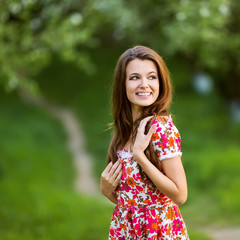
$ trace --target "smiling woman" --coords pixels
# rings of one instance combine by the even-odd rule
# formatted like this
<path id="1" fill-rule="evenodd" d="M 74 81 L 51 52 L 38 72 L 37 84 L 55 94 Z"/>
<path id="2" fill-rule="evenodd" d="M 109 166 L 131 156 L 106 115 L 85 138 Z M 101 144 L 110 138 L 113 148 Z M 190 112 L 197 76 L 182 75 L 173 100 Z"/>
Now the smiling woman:
<path id="1" fill-rule="evenodd" d="M 131 104 L 132 113 L 134 113 L 133 119 L 136 119 L 141 116 L 142 108 L 148 106 L 152 104 L 156 101 L 159 94 L 159 82 L 156 65 L 152 61 L 148 60 L 141 60 L 137 58 L 128 63 L 126 70 L 126 91 L 127 97 Z"/>
<path id="2" fill-rule="evenodd" d="M 108 152 L 108 164 L 101 176 L 101 192 L 110 200 L 117 205 L 113 213 L 109 234 L 109 240 L 118 239 L 141 240 L 154 239 L 165 240 L 170 239 L 189 240 L 188 234 L 178 206 L 184 203 L 187 198 L 187 186 L 185 174 L 181 159 L 180 135 L 168 112 L 171 99 L 171 85 L 168 70 L 162 58 L 153 50 L 143 46 L 136 46 L 125 51 L 121 56 L 116 67 L 112 98 L 113 104 L 114 134 Z"/>

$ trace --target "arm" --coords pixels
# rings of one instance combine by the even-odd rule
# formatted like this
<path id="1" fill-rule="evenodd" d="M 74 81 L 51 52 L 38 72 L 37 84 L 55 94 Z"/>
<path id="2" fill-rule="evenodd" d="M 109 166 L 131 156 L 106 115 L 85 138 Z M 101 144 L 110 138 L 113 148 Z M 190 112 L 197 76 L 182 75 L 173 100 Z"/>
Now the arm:
<path id="1" fill-rule="evenodd" d="M 135 142 L 133 148 L 133 157 L 139 164 L 142 168 L 158 189 L 175 202 L 176 204 L 181 205 L 186 201 L 187 197 L 187 184 L 185 174 L 181 160 L 179 156 L 163 160 L 162 159 L 162 164 L 163 170 L 165 174 L 159 171 L 147 158 L 144 153 L 144 151 L 147 147 L 151 139 L 151 137 L 156 127 L 157 126 L 152 125 L 147 135 L 144 134 L 145 128 L 147 123 L 152 117 L 148 117 L 141 121 L 139 126 L 138 131 Z"/>
<path id="2" fill-rule="evenodd" d="M 116 161 L 113 166 L 112 162 L 109 163 L 103 172 L 101 176 L 100 185 L 100 189 L 101 193 L 105 196 L 112 202 L 115 204 L 117 204 L 117 200 L 116 196 L 114 192 L 120 181 L 122 173 L 122 165 L 120 161 Z"/>

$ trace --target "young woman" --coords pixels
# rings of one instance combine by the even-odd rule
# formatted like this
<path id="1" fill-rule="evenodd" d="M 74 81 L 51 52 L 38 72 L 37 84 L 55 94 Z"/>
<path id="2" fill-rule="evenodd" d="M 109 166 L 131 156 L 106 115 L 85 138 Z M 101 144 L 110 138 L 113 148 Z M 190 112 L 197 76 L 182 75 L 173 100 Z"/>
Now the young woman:
<path id="1" fill-rule="evenodd" d="M 184 240 L 189 239 L 186 228 L 178 207 L 187 200 L 187 184 L 184 169 L 181 161 L 180 136 L 168 112 L 168 108 L 171 101 L 171 85 L 168 70 L 162 58 L 153 50 L 143 46 L 136 46 L 125 51 L 120 57 L 116 67 L 112 98 L 113 102 L 113 112 L 114 134 L 108 152 L 108 165 L 102 173 L 100 187 L 102 194 L 116 204 L 110 227 L 109 239 L 137 239 Z"/>

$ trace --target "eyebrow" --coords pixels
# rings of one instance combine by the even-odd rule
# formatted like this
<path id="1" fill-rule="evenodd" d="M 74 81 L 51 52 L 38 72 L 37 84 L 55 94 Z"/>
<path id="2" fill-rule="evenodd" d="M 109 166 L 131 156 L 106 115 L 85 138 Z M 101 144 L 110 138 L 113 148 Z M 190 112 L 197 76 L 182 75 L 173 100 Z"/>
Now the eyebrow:
<path id="1" fill-rule="evenodd" d="M 138 73 L 132 73 L 128 76 L 135 75 L 141 75 Z M 149 74 L 153 73 L 156 74 L 158 74 L 154 71 L 152 71 L 147 74 Z"/>

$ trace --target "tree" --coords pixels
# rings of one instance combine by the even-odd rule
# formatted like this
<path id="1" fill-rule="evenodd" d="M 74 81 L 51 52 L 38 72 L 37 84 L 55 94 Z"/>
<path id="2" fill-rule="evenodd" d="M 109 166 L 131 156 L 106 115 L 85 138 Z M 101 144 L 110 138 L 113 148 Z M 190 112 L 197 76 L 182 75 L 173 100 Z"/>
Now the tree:
<path id="1" fill-rule="evenodd" d="M 0 62 L 1 66 L 0 75 L 0 83 L 8 90 L 12 90 L 19 87 L 28 88 L 34 90 L 36 86 L 33 80 L 35 75 L 48 64 L 53 57 L 57 55 L 68 61 L 75 61 L 81 69 L 87 72 L 92 71 L 92 65 L 87 52 L 84 48 L 90 48 L 97 45 L 97 40 L 92 36 L 97 27 L 97 19 L 91 16 L 92 12 L 89 9 L 88 1 L 63 0 L 59 2 L 54 0 L 8 0 L 1 4 L 0 13 Z"/>
<path id="2" fill-rule="evenodd" d="M 88 53 L 88 49 L 100 47 L 107 43 L 108 45 L 114 43 L 118 46 L 122 45 L 128 47 L 135 44 L 145 44 L 159 51 L 166 56 L 180 56 L 191 63 L 194 68 L 210 72 L 225 97 L 229 99 L 240 99 L 240 56 L 239 52 L 240 46 L 240 31 L 239 22 L 240 2 L 233 0 L 201 0 L 197 1 L 181 0 L 148 1 L 124 0 L 115 1 L 109 0 L 64 0 L 60 1 L 52 0 L 8 0 L 0 7 L 0 62 L 1 66 L 0 75 L 0 81 L 8 90 L 23 87 L 33 88 L 35 82 L 30 80 L 57 55 L 67 61 L 74 61 L 84 71 L 89 73 L 93 72 L 94 67 Z"/>
<path id="3" fill-rule="evenodd" d="M 9 0 L 1 2 L 0 15 L 0 62 L 1 66 L 0 73 L 0 83 L 9 91 L 20 88 L 37 89 L 36 83 L 33 77 L 53 60 L 56 55 L 66 61 L 72 61 L 76 64 L 85 72 L 90 74 L 94 71 L 94 67 L 88 53 L 89 49 L 99 47 L 101 38 L 103 39 L 108 28 L 117 30 L 113 34 L 118 39 L 122 32 L 117 29 L 136 29 L 136 25 L 133 21 L 135 17 L 131 15 L 131 11 L 125 7 L 122 1 L 113 1 L 105 0 L 101 1 L 95 0 L 90 1 L 86 0 L 64 0 L 60 1 L 54 0 Z"/>
<path id="4" fill-rule="evenodd" d="M 182 56 L 191 60 L 194 67 L 211 73 L 217 85 L 220 89 L 224 97 L 230 100 L 233 99 L 240 100 L 240 24 L 240 2 L 238 1 L 219 0 L 190 2 L 185 0 L 186 1 L 181 1 L 176 10 L 176 20 L 172 21 L 169 25 L 163 28 L 164 33 L 166 38 L 169 39 L 169 44 L 167 44 L 167 51 L 173 54 L 180 52 Z"/>

